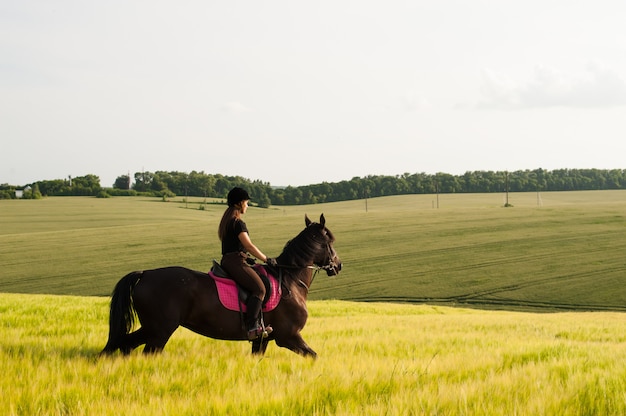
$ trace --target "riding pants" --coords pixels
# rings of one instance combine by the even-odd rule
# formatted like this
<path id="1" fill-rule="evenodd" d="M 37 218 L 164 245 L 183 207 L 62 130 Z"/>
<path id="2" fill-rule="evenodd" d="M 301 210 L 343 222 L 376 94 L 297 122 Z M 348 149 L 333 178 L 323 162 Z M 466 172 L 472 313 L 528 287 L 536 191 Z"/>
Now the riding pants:
<path id="1" fill-rule="evenodd" d="M 246 262 L 247 254 L 242 252 L 234 252 L 223 255 L 221 262 L 221 266 L 228 274 L 228 275 L 240 285 L 252 293 L 252 295 L 256 297 L 262 301 L 265 297 L 266 289 L 264 283 L 255 271 Z"/>

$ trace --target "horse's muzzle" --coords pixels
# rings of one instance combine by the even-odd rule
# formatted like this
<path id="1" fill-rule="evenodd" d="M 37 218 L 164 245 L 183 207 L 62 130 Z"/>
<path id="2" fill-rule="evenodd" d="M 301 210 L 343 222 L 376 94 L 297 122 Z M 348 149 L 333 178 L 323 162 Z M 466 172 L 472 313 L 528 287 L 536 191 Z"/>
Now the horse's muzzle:
<path id="1" fill-rule="evenodd" d="M 334 276 L 338 275 L 342 268 L 342 264 L 340 260 L 336 262 L 332 262 L 326 270 L 328 276 Z"/>

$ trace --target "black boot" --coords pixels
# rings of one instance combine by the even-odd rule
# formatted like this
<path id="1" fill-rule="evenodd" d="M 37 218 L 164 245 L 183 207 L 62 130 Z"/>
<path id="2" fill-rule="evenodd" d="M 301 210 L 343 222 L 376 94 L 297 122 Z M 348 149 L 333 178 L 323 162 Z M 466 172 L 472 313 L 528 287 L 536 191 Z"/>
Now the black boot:
<path id="1" fill-rule="evenodd" d="M 262 306 L 262 300 L 255 296 L 252 295 L 247 298 L 246 305 L 247 309 L 246 316 L 246 326 L 248 331 L 247 334 L 248 340 L 255 340 L 261 336 L 265 337 L 272 332 L 272 328 L 270 326 L 262 327 L 259 322 L 259 318 Z"/>

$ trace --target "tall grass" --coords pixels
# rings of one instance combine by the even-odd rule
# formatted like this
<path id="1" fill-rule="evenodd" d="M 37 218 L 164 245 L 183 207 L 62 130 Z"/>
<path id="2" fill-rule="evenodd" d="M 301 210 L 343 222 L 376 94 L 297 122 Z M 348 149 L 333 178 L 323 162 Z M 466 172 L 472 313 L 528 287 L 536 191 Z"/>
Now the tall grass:
<path id="1" fill-rule="evenodd" d="M 494 311 L 481 311 L 447 307 L 331 301 L 310 301 L 311 318 L 302 335 L 319 354 L 318 361 L 305 359 L 271 343 L 264 358 L 252 357 L 247 343 L 215 341 L 181 329 L 174 334 L 163 355 L 146 357 L 137 352 L 128 357 L 96 358 L 106 339 L 107 300 L 102 298 L 4 294 L 0 296 L 0 372 L 0 409 L 6 415 L 113 415 L 181 414 L 336 415 L 506 414 L 511 415 L 622 415 L 626 410 L 626 321 L 623 314 L 602 312 L 541 314 Z"/>

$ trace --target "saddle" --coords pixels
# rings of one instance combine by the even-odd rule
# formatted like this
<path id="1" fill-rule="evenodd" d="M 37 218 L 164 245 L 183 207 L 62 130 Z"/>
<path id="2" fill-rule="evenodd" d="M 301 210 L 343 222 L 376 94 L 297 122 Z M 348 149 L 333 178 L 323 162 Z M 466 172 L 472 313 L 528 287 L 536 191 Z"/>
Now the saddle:
<path id="1" fill-rule="evenodd" d="M 215 282 L 220 301 L 225 308 L 234 311 L 240 311 L 245 313 L 247 311 L 246 300 L 251 294 L 235 282 L 226 272 L 216 260 L 213 260 L 213 264 L 208 274 Z M 267 312 L 273 310 L 278 304 L 281 298 L 282 292 L 281 286 L 276 278 L 271 274 L 267 270 L 263 265 L 257 264 L 252 267 L 262 280 L 266 288 L 266 294 L 263 302 L 262 311 Z"/>

